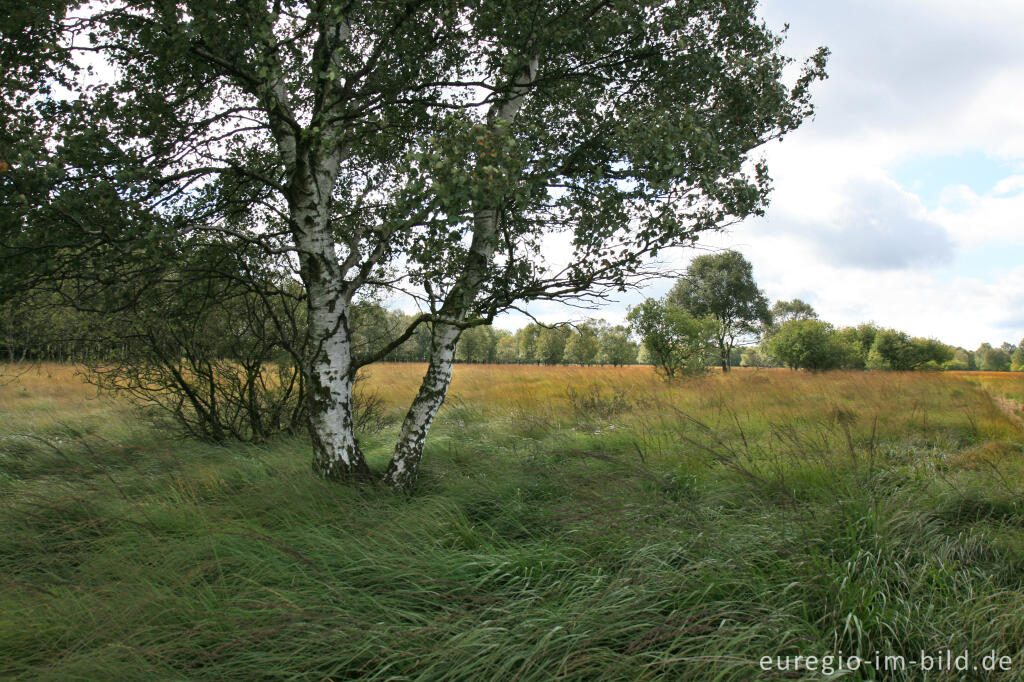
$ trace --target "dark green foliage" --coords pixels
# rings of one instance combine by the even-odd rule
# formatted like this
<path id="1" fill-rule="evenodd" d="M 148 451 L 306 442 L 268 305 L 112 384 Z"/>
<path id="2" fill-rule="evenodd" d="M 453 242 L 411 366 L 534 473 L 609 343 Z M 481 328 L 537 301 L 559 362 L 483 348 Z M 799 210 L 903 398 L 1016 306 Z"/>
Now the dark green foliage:
<path id="1" fill-rule="evenodd" d="M 976 361 L 979 369 L 983 371 L 1010 371 L 1012 364 L 1012 358 L 1011 354 L 1002 348 L 994 348 L 989 344 L 985 342 L 975 353 Z"/>
<path id="2" fill-rule="evenodd" d="M 762 328 L 770 323 L 771 317 L 767 300 L 754 281 L 751 264 L 737 251 L 726 251 L 721 253 L 700 255 L 692 261 L 685 274 L 667 295 L 666 303 L 687 311 L 696 318 L 713 317 L 718 327 L 714 335 L 719 351 L 721 367 L 727 371 L 731 365 L 731 353 L 736 344 L 756 337 Z"/>
<path id="3" fill-rule="evenodd" d="M 886 369 L 900 371 L 919 369 L 929 366 L 936 369 L 954 356 L 951 348 L 934 339 L 912 338 L 906 333 L 890 329 L 878 331 L 869 353 L 866 365 L 868 369 Z"/>
<path id="4" fill-rule="evenodd" d="M 492 326 L 477 326 L 465 330 L 459 338 L 456 356 L 457 361 L 483 363 L 496 362 L 497 342 L 503 337 Z"/>
<path id="5" fill-rule="evenodd" d="M 1023 338 L 1014 351 L 1011 358 L 1011 371 L 1024 371 L 1024 340 Z"/>
<path id="6" fill-rule="evenodd" d="M 656 299 L 648 299 L 630 310 L 628 317 L 634 335 L 641 339 L 651 362 L 660 373 L 669 378 L 682 374 L 698 374 L 706 370 L 719 322 L 712 317 L 697 318 L 685 309 Z"/>
<path id="7" fill-rule="evenodd" d="M 563 361 L 570 364 L 588 365 L 593 364 L 597 361 L 600 350 L 600 336 L 604 330 L 600 326 L 590 321 L 572 326 L 563 356 Z"/>
<path id="8" fill-rule="evenodd" d="M 617 326 L 604 329 L 599 340 L 600 347 L 598 357 L 600 364 L 608 364 L 616 366 L 631 364 L 637 362 L 638 345 L 629 338 L 629 329 L 623 326 Z"/>
<path id="9" fill-rule="evenodd" d="M 553 365 L 562 363 L 568 337 L 570 331 L 565 327 L 543 327 L 538 332 L 536 344 L 536 360 L 543 364 Z"/>
<path id="10" fill-rule="evenodd" d="M 879 327 L 871 323 L 863 323 L 854 327 L 845 327 L 839 330 L 839 333 L 846 342 L 857 348 L 856 361 L 857 368 L 864 368 L 867 364 L 871 349 L 874 343 L 876 335 L 881 331 Z"/>
<path id="11" fill-rule="evenodd" d="M 771 313 L 772 321 L 775 326 L 779 326 L 791 320 L 802 320 L 815 319 L 819 318 L 812 306 L 798 298 L 788 301 L 778 301 L 772 306 Z"/>
<path id="12" fill-rule="evenodd" d="M 769 353 L 783 364 L 794 369 L 825 370 L 850 367 L 858 350 L 836 332 L 830 324 L 814 319 L 789 319 L 767 340 L 766 345 Z"/>

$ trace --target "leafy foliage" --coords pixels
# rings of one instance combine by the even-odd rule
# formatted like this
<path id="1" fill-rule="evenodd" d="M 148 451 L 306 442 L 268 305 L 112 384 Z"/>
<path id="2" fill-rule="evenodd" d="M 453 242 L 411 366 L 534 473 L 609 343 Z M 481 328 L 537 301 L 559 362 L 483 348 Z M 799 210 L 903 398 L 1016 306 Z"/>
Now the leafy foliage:
<path id="1" fill-rule="evenodd" d="M 782 324 L 776 333 L 771 336 L 766 344 L 770 354 L 785 365 L 795 369 L 807 369 L 817 371 L 849 367 L 857 350 L 841 337 L 830 324 L 815 319 L 803 318 L 794 318 Z"/>
<path id="2" fill-rule="evenodd" d="M 1023 338 L 1017 346 L 1012 355 L 1011 362 L 1011 371 L 1024 371 L 1024 340 Z"/>
<path id="3" fill-rule="evenodd" d="M 697 318 L 685 309 L 654 299 L 648 299 L 629 311 L 628 319 L 634 334 L 641 339 L 650 359 L 658 371 L 668 378 L 683 374 L 697 374 L 706 371 L 709 353 L 719 324 L 712 316 Z"/>
<path id="4" fill-rule="evenodd" d="M 872 369 L 886 369 L 904 371 L 922 368 L 931 363 L 932 367 L 936 368 L 953 357 L 952 349 L 934 339 L 912 338 L 906 333 L 888 329 L 879 331 L 876 335 L 867 360 L 867 368 Z"/>
<path id="5" fill-rule="evenodd" d="M 721 367 L 727 371 L 731 365 L 731 354 L 734 346 L 756 337 L 762 328 L 770 323 L 771 317 L 767 300 L 754 281 L 751 264 L 737 251 L 727 251 L 717 254 L 707 254 L 696 257 L 667 296 L 667 304 L 686 310 L 696 318 L 713 317 L 718 327 L 714 335 L 719 351 Z"/>

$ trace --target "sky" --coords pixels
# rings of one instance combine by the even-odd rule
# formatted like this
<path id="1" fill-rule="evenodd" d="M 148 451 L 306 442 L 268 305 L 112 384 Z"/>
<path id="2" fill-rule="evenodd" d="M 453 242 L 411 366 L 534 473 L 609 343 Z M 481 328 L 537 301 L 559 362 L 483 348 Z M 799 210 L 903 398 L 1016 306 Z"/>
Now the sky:
<path id="1" fill-rule="evenodd" d="M 737 249 L 751 261 L 757 282 L 771 301 L 798 297 L 812 304 L 822 318 L 839 326 L 869 321 L 972 349 L 983 343 L 1019 342 L 1024 335 L 1024 4 L 1019 0 L 882 0 L 764 0 L 759 11 L 770 28 L 790 27 L 783 52 L 801 61 L 822 44 L 830 48 L 829 79 L 814 88 L 815 117 L 789 136 L 760 150 L 768 163 L 774 189 L 766 216 L 747 220 L 726 233 L 702 236 L 700 250 L 682 250 L 668 265 L 678 269 L 708 249 Z M 593 316 L 620 323 L 630 304 L 666 293 L 672 281 L 662 281 L 639 292 L 629 294 L 595 312 L 579 312 L 553 303 L 528 308 L 541 321 L 554 322 Z M 495 324 L 514 329 L 528 320 L 511 314 Z"/>

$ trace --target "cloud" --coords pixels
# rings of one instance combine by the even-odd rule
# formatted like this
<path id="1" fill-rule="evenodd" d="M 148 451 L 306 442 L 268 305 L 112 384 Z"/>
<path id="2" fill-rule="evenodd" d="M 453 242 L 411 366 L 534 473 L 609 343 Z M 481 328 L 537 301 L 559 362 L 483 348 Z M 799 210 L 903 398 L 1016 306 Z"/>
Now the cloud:
<path id="1" fill-rule="evenodd" d="M 854 267 L 869 270 L 887 270 L 917 267 L 933 267 L 949 263 L 953 259 L 954 246 L 942 225 L 930 218 L 917 197 L 904 191 L 896 183 L 862 178 L 848 183 L 839 190 L 845 202 L 833 212 L 831 219 L 809 223 L 783 219 L 783 225 L 768 228 L 798 236 L 813 244 L 818 254 L 828 262 L 841 267 Z M 793 207 L 786 207 L 791 215 Z"/>
<path id="2" fill-rule="evenodd" d="M 814 91 L 818 117 L 809 129 L 815 137 L 854 139 L 889 157 L 921 152 L 950 152 L 982 145 L 991 152 L 1019 150 L 1024 137 L 1020 124 L 1020 71 L 1024 64 L 1024 47 L 1018 33 L 1024 19 L 1024 4 L 1014 0 L 991 0 L 966 6 L 962 3 L 931 0 L 867 0 L 846 3 L 810 4 L 793 0 L 767 0 L 761 10 L 770 26 L 791 25 L 786 51 L 796 56 L 809 54 L 819 43 L 831 47 L 830 78 Z"/>

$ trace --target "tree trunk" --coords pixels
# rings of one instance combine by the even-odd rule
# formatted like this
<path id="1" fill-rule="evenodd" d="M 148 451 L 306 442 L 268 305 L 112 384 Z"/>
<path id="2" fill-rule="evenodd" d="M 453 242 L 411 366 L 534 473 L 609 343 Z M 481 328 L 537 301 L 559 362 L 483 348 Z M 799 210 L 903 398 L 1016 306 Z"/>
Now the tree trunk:
<path id="1" fill-rule="evenodd" d="M 444 401 L 451 379 L 456 345 L 461 332 L 459 327 L 447 324 L 438 324 L 434 326 L 430 364 L 419 391 L 406 415 L 394 453 L 384 478 L 386 484 L 399 490 L 409 490 L 415 482 L 418 472 L 426 437 L 434 418 Z"/>
<path id="2" fill-rule="evenodd" d="M 317 287 L 310 287 L 310 330 L 314 349 L 307 372 L 308 391 L 306 396 L 313 449 L 313 470 L 321 477 L 334 480 L 369 476 L 369 468 L 354 436 L 352 363 L 346 304 L 335 299 L 334 305 L 323 304 L 323 298 L 317 296 Z"/>
<path id="3" fill-rule="evenodd" d="M 369 477 L 369 468 L 355 438 L 352 394 L 354 373 L 348 315 L 349 297 L 335 251 L 335 241 L 328 224 L 330 192 L 336 175 L 337 159 L 330 159 L 320 167 L 314 177 L 306 179 L 296 193 L 304 198 L 292 210 L 293 230 L 299 253 L 301 275 L 306 288 L 309 320 L 309 353 L 306 370 L 308 388 L 306 396 L 313 453 L 313 470 L 323 478 L 335 480 Z"/>
<path id="4" fill-rule="evenodd" d="M 457 324 L 435 322 L 433 329 L 430 364 L 419 391 L 408 412 L 397 444 L 384 479 L 385 483 L 396 489 L 409 490 L 416 479 L 426 437 L 433 420 L 444 399 L 451 380 L 456 345 L 463 328 L 457 325 L 469 319 L 473 302 L 486 279 L 497 243 L 500 197 L 491 205 L 484 205 L 474 212 L 473 234 L 464 270 L 441 307 L 441 315 Z M 490 119 L 508 124 L 512 123 L 523 104 L 525 97 L 537 76 L 538 60 L 534 57 L 516 77 L 508 99 L 493 103 L 489 115 Z M 507 129 L 498 133 L 507 134 Z"/>

